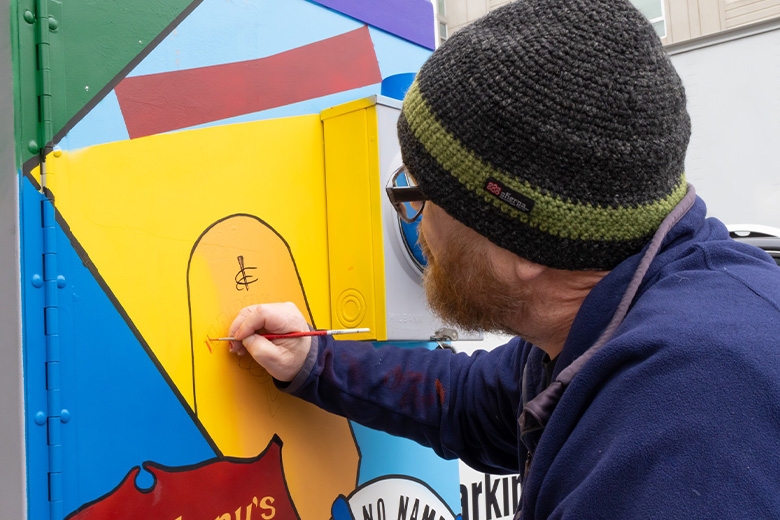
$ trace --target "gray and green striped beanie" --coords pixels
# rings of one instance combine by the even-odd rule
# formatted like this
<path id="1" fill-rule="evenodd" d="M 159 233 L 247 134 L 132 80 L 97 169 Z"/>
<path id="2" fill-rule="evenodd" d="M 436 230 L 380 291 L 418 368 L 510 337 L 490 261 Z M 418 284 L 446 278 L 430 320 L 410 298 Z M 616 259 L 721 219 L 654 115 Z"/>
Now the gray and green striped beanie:
<path id="1" fill-rule="evenodd" d="M 465 225 L 523 258 L 551 267 L 570 270 L 609 269 L 641 250 L 665 217 L 687 192 L 683 169 L 690 128 L 683 86 L 650 23 L 626 0 L 516 0 L 458 31 L 434 52 L 422 67 L 405 97 L 397 128 L 404 162 L 427 198 Z"/>

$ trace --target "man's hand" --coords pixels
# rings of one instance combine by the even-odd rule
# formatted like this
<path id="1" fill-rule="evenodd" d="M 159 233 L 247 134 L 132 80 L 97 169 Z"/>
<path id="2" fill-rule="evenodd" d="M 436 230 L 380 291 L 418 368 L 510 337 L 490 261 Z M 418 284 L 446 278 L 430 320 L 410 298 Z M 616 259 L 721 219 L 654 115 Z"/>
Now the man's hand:
<path id="1" fill-rule="evenodd" d="M 237 340 L 231 342 L 230 352 L 241 356 L 247 352 L 277 380 L 285 382 L 292 381 L 301 369 L 311 347 L 311 337 L 280 339 L 270 341 L 259 334 L 278 334 L 310 330 L 307 322 L 294 303 L 282 303 L 252 305 L 242 309 L 229 328 L 229 335 Z"/>

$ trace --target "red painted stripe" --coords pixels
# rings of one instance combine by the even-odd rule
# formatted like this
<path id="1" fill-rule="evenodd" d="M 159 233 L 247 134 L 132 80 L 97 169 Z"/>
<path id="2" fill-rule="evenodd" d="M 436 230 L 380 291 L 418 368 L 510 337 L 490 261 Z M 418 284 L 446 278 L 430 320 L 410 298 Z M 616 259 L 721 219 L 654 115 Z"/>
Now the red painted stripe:
<path id="1" fill-rule="evenodd" d="M 135 138 L 188 127 L 227 118 L 268 109 L 381 82 L 381 75 L 368 28 L 363 27 L 354 31 L 260 59 L 173 72 L 125 78 L 115 89 L 130 137 Z"/>

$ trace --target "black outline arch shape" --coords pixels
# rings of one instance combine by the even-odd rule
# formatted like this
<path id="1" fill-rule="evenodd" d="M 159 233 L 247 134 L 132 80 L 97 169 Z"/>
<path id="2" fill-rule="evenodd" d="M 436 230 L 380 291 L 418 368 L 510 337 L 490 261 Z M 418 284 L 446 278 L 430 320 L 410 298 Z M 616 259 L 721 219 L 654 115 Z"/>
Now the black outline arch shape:
<path id="1" fill-rule="evenodd" d="M 304 286 L 296 263 L 289 244 L 279 232 L 262 219 L 254 215 L 246 213 L 235 213 L 224 217 L 214 222 L 204 229 L 193 244 L 188 260 L 186 274 L 186 281 L 188 309 L 192 379 L 193 411 L 197 418 L 197 400 L 195 380 L 195 356 L 192 317 L 191 291 L 189 278 L 192 258 L 200 242 L 207 233 L 216 226 L 230 219 L 238 217 L 247 217 L 255 220 L 270 230 L 273 234 L 277 236 L 287 250 L 300 287 L 303 298 L 310 323 L 316 328 Z"/>

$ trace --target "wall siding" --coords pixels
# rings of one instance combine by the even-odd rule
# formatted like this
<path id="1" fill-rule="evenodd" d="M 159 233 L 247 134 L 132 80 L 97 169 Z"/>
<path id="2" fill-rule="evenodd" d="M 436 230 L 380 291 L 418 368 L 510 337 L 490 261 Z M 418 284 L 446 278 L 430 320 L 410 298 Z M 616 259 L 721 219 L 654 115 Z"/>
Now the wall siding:
<path id="1" fill-rule="evenodd" d="M 770 18 L 780 16 L 780 0 L 724 0 L 725 26 L 728 28 L 735 27 Z"/>
<path id="2" fill-rule="evenodd" d="M 780 17 L 780 0 L 662 0 L 666 20 L 666 37 L 662 38 L 663 44 L 672 44 L 707 35 L 731 28 L 769 19 Z M 445 0 L 447 7 L 447 18 L 450 34 L 496 8 L 508 3 L 513 0 Z"/>

